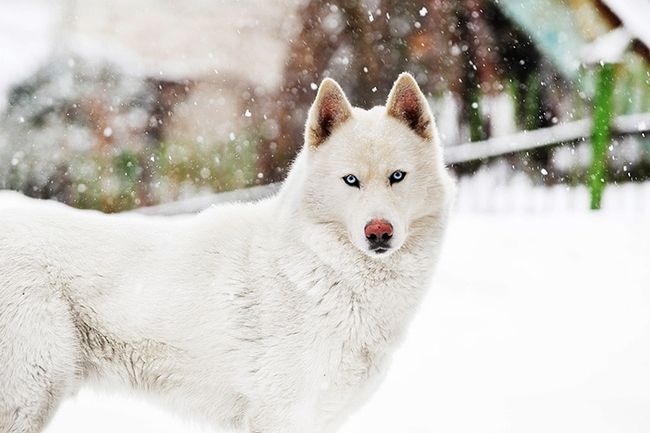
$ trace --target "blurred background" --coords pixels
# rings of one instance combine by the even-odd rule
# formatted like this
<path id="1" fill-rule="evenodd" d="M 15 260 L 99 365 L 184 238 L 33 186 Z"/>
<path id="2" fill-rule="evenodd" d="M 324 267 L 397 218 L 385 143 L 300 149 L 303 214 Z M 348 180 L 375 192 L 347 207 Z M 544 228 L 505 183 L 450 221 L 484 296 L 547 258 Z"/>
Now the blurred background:
<path id="1" fill-rule="evenodd" d="M 114 212 L 280 181 L 302 143 L 302 132 L 307 110 L 323 77 L 338 79 L 354 104 L 366 108 L 383 103 L 398 72 L 411 71 L 429 98 L 445 145 L 447 162 L 460 179 L 459 208 L 530 210 L 596 208 L 607 205 L 645 211 L 650 194 L 647 181 L 650 176 L 650 25 L 650 3 L 646 0 L 336 0 L 330 1 L 300 0 L 57 0 L 1 0 L 0 11 L 0 189 L 18 190 L 29 196 L 54 199 L 79 207 Z"/>

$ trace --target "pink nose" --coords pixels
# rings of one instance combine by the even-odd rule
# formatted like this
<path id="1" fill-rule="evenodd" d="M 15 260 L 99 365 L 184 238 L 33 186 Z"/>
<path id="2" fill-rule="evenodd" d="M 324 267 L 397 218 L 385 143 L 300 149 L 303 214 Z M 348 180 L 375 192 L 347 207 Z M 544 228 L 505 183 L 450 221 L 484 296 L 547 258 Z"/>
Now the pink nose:
<path id="1" fill-rule="evenodd" d="M 381 219 L 374 219 L 369 222 L 365 227 L 365 235 L 367 239 L 371 242 L 375 242 L 388 241 L 392 237 L 393 231 L 393 227 L 388 221 Z"/>

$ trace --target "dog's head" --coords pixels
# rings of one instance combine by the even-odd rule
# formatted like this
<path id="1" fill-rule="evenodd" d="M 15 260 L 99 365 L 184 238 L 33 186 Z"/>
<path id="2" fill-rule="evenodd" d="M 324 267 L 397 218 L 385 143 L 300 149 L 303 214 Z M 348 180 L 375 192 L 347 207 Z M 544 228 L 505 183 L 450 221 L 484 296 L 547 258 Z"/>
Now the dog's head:
<path id="1" fill-rule="evenodd" d="M 434 214 L 446 200 L 448 177 L 442 163 L 440 145 L 433 117 L 427 102 L 413 77 L 405 73 L 399 76 L 390 93 L 385 107 L 377 107 L 367 110 L 352 107 L 338 84 L 329 78 L 323 81 L 308 116 L 305 135 L 307 167 L 305 180 L 307 201 L 312 216 L 320 222 L 333 224 L 361 251 L 371 257 L 386 257 L 399 249 L 405 243 L 414 224 L 423 218 Z"/>

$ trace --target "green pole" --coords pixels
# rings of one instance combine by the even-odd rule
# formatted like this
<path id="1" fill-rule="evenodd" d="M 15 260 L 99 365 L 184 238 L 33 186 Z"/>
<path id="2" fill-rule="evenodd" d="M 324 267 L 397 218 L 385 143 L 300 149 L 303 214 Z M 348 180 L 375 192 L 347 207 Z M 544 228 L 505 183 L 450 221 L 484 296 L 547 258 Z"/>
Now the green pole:
<path id="1" fill-rule="evenodd" d="M 605 63 L 599 66 L 596 79 L 596 87 L 593 112 L 593 128 L 591 137 L 593 152 L 593 158 L 589 173 L 589 183 L 591 194 L 591 209 L 595 210 L 600 209 L 602 196 L 607 180 L 607 150 L 611 140 L 611 124 L 613 116 L 613 95 L 615 80 L 615 64 Z"/>
<path id="2" fill-rule="evenodd" d="M 470 137 L 470 141 L 473 142 L 482 140 L 486 137 L 483 129 L 482 121 L 480 113 L 480 92 L 476 89 L 470 89 L 470 102 L 469 115 Z"/>

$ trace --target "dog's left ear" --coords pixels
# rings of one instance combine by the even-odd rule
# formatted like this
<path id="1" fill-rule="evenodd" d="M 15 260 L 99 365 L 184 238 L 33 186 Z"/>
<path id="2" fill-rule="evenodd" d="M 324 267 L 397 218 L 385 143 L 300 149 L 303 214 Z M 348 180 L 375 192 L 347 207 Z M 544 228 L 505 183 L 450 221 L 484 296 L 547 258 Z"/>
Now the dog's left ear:
<path id="1" fill-rule="evenodd" d="M 426 99 L 412 75 L 408 73 L 402 73 L 395 82 L 389 94 L 386 106 L 387 114 L 405 123 L 420 136 L 428 140 L 432 139 L 433 135 L 433 117 Z"/>
<path id="2" fill-rule="evenodd" d="M 320 145 L 331 135 L 335 128 L 350 118 L 352 114 L 352 108 L 339 84 L 335 81 L 329 78 L 325 78 L 320 86 L 315 100 L 309 111 L 305 134 L 306 143 L 312 148 L 316 148 Z"/>

